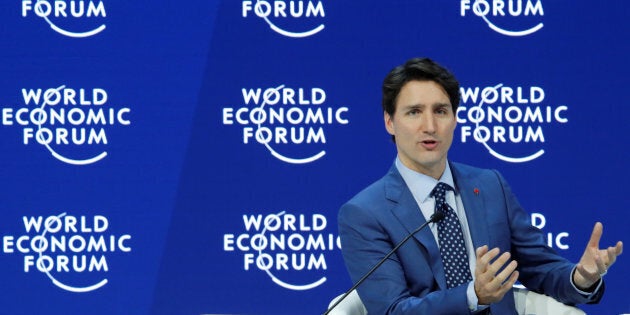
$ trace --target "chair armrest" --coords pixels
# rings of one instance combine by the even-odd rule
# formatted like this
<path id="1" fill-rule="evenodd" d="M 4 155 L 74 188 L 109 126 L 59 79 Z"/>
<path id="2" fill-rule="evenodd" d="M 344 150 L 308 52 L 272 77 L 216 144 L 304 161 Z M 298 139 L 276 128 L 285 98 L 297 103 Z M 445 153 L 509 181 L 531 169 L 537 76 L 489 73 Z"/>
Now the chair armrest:
<path id="1" fill-rule="evenodd" d="M 516 308 L 519 315 L 585 315 L 586 313 L 578 308 L 561 303 L 551 297 L 528 290 L 524 288 L 514 287 L 513 290 Z"/>

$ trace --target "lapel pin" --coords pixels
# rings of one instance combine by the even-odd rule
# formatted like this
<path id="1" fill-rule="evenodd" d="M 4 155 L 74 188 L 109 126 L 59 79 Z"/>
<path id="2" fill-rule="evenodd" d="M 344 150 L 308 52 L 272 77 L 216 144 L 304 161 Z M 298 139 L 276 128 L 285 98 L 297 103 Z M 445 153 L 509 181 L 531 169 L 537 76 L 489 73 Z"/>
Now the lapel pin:
<path id="1" fill-rule="evenodd" d="M 474 188 L 473 191 L 476 196 L 480 195 L 479 194 L 479 189 L 478 188 Z"/>

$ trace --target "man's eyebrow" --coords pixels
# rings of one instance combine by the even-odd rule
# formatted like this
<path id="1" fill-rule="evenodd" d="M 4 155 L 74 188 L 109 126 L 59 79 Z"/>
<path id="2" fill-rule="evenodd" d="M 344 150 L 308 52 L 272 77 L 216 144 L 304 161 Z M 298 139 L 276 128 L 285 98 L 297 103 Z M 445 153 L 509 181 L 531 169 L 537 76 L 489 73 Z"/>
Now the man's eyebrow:
<path id="1" fill-rule="evenodd" d="M 418 103 L 414 104 L 410 104 L 402 105 L 402 107 L 412 109 L 418 108 L 422 108 L 426 107 L 426 105 Z"/>
<path id="2" fill-rule="evenodd" d="M 434 108 L 442 108 L 447 107 L 445 108 L 449 108 L 452 106 L 448 103 L 444 103 L 438 102 L 440 103 L 435 103 L 428 106 L 427 105 L 422 103 L 406 104 L 402 104 L 401 103 L 400 108 L 409 109 L 423 109 L 427 107 Z"/>

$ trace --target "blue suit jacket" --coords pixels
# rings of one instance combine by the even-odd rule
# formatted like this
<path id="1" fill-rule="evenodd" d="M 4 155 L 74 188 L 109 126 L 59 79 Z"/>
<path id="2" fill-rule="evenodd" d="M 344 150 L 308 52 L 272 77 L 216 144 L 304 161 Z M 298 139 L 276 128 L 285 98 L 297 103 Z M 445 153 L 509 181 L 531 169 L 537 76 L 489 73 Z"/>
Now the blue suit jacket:
<path id="1" fill-rule="evenodd" d="M 577 292 L 569 282 L 574 265 L 558 255 L 546 245 L 544 234 L 530 224 L 530 217 L 521 207 L 505 181 L 497 171 L 481 169 L 450 162 L 456 189 L 461 196 L 467 216 L 474 248 L 486 245 L 490 248 L 499 247 L 502 252 L 509 251 L 518 263 L 519 280 L 531 290 L 544 293 L 568 304 L 592 302 Z M 442 260 L 434 237 L 429 229 L 425 228 L 408 241 L 363 283 L 357 290 L 370 314 L 469 314 L 466 292 L 467 284 L 447 290 Z M 421 211 L 394 164 L 386 175 L 362 191 L 341 207 L 338 217 L 343 257 L 353 282 L 357 281 L 365 274 L 397 244 L 425 221 Z M 513 295 L 508 293 L 501 301 L 491 305 L 492 314 L 516 314 Z M 601 298 L 603 287 L 594 300 Z"/>

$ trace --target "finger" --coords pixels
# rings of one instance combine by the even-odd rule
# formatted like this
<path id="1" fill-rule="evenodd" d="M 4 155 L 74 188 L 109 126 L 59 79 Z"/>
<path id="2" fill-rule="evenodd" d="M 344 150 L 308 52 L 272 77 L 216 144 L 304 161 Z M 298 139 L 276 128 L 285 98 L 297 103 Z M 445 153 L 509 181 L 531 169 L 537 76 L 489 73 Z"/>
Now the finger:
<path id="1" fill-rule="evenodd" d="M 518 271 L 514 271 L 503 283 L 498 289 L 499 293 L 501 297 L 507 293 L 507 292 L 512 290 L 512 287 L 518 279 L 519 274 Z"/>
<path id="2" fill-rule="evenodd" d="M 503 285 L 507 290 L 511 290 L 513 285 L 515 284 L 518 279 L 519 275 L 519 273 L 518 271 L 514 271 L 509 277 L 503 284 Z"/>
<path id="3" fill-rule="evenodd" d="M 478 260 L 479 263 L 484 266 L 487 266 L 491 260 L 493 260 L 500 251 L 498 248 L 495 248 L 483 254 Z M 485 270 L 485 269 L 486 268 L 482 269 Z"/>
<path id="4" fill-rule="evenodd" d="M 595 225 L 593 230 L 589 241 L 587 247 L 590 247 L 599 248 L 599 242 L 601 238 L 601 236 L 603 232 L 603 225 L 599 222 L 598 221 Z"/>
<path id="5" fill-rule="evenodd" d="M 504 284 L 504 282 L 509 281 L 511 276 L 516 269 L 517 267 L 517 262 L 515 261 L 511 261 L 501 272 L 497 274 L 495 279 L 496 279 L 498 285 L 500 286 Z"/>
<path id="6" fill-rule="evenodd" d="M 622 254 L 623 248 L 623 244 L 620 240 L 619 243 L 618 241 L 615 247 L 616 251 L 616 255 L 618 256 Z"/>
<path id="7" fill-rule="evenodd" d="M 485 283 L 490 282 L 493 278 L 497 270 L 488 269 L 491 267 L 490 263 L 496 256 L 501 251 L 497 248 L 494 248 L 481 256 L 478 260 L 477 265 L 475 272 L 477 277 Z"/>
<path id="8" fill-rule="evenodd" d="M 599 276 L 600 275 L 606 272 L 607 268 L 607 266 L 600 252 L 598 251 L 595 257 L 595 261 L 597 268 Z"/>
<path id="9" fill-rule="evenodd" d="M 499 286 L 500 287 L 502 282 L 508 277 L 509 273 L 501 275 L 498 274 L 501 269 L 503 269 L 505 264 L 509 260 L 510 256 L 509 252 L 504 253 L 488 266 L 487 270 L 482 274 L 478 276 L 482 281 L 492 286 L 492 290 L 496 290 Z"/>
<path id="10" fill-rule="evenodd" d="M 481 259 L 481 257 L 487 253 L 488 251 L 488 247 L 489 246 L 486 245 L 479 247 L 476 250 L 476 258 L 475 277 L 478 278 L 485 270 L 486 266 L 482 264 Z"/>
<path id="11" fill-rule="evenodd" d="M 607 267 L 608 268 L 615 263 L 617 255 L 617 251 L 615 247 L 609 247 L 606 251 L 608 261 L 606 262 L 605 263 L 605 264 Z"/>
<path id="12" fill-rule="evenodd" d="M 484 268 L 485 272 L 490 272 L 492 277 L 496 273 L 497 269 L 491 269 L 493 265 L 492 261 L 500 254 L 500 249 L 498 248 L 494 248 L 484 255 L 481 257 L 482 264 L 486 267 Z"/>
<path id="13" fill-rule="evenodd" d="M 478 261 L 479 259 L 479 258 L 488 252 L 488 246 L 486 245 L 479 247 L 476 250 L 476 257 Z"/>
<path id="14" fill-rule="evenodd" d="M 488 268 L 489 272 L 491 272 L 494 277 L 500 269 L 507 263 L 511 256 L 509 252 L 505 252 L 494 261 Z"/>

